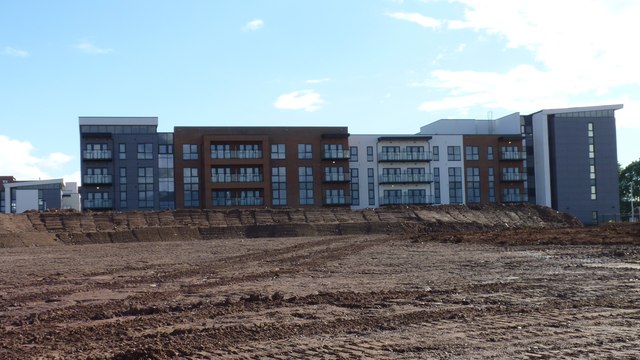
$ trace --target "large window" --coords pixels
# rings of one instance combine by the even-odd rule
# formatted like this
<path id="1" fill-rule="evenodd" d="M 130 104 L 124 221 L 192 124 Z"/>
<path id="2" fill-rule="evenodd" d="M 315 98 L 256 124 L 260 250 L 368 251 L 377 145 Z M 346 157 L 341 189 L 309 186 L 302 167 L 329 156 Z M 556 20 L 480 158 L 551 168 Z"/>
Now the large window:
<path id="1" fill-rule="evenodd" d="M 153 167 L 138 167 L 138 208 L 154 208 L 154 184 Z"/>
<path id="2" fill-rule="evenodd" d="M 436 204 L 440 204 L 441 202 L 441 191 L 440 176 L 440 172 L 438 167 L 433 168 L 434 184 L 434 203 Z"/>
<path id="3" fill-rule="evenodd" d="M 285 144 L 272 144 L 271 147 L 271 159 L 284 159 L 286 158 L 285 153 Z"/>
<path id="4" fill-rule="evenodd" d="M 489 145 L 487 148 L 487 159 L 490 160 L 494 160 L 494 150 L 493 146 Z"/>
<path id="5" fill-rule="evenodd" d="M 588 151 L 590 175 L 590 196 L 591 200 L 597 200 L 596 174 L 595 165 L 595 155 L 594 132 L 594 124 L 591 122 L 589 122 L 587 127 L 588 133 Z"/>
<path id="6" fill-rule="evenodd" d="M 230 145 L 228 144 L 210 144 L 211 159 L 230 159 L 231 157 L 231 152 Z"/>
<path id="7" fill-rule="evenodd" d="M 367 162 L 373 162 L 374 156 L 374 151 L 373 146 L 367 146 Z"/>
<path id="8" fill-rule="evenodd" d="M 300 205 L 313 205 L 314 203 L 313 173 L 312 167 L 298 167 L 299 181 L 299 197 Z"/>
<path id="9" fill-rule="evenodd" d="M 466 146 L 465 149 L 465 160 L 479 160 L 479 147 L 477 146 Z"/>
<path id="10" fill-rule="evenodd" d="M 449 187 L 449 202 L 452 204 L 463 204 L 462 176 L 462 169 L 459 167 L 448 167 Z"/>
<path id="11" fill-rule="evenodd" d="M 198 168 L 183 168 L 184 190 L 184 208 L 195 208 L 200 206 L 199 181 Z"/>
<path id="12" fill-rule="evenodd" d="M 153 158 L 153 144 L 149 143 L 144 143 L 146 144 L 137 144 L 137 159 L 142 160 L 154 159 Z"/>
<path id="13" fill-rule="evenodd" d="M 119 146 L 119 159 L 123 160 L 126 159 L 126 144 L 124 143 L 120 143 Z"/>
<path id="14" fill-rule="evenodd" d="M 356 206 L 360 205 L 359 198 L 359 169 L 357 168 L 352 168 L 351 170 L 350 168 L 351 176 L 351 189 L 352 205 L 356 205 Z"/>
<path id="15" fill-rule="evenodd" d="M 196 144 L 183 144 L 183 160 L 198 160 L 198 145 Z"/>
<path id="16" fill-rule="evenodd" d="M 480 181 L 479 168 L 466 168 L 467 175 L 466 183 L 467 199 L 467 203 L 480 203 Z"/>
<path id="17" fill-rule="evenodd" d="M 488 175 L 489 195 L 489 202 L 491 203 L 495 203 L 496 201 L 495 188 L 495 181 L 494 168 L 490 167 L 492 168 L 488 168 Z"/>
<path id="18" fill-rule="evenodd" d="M 298 144 L 298 159 L 312 159 L 312 145 L 310 144 Z"/>
<path id="19" fill-rule="evenodd" d="M 448 146 L 447 149 L 448 160 L 451 161 L 460 161 L 461 159 L 461 147 L 459 146 Z"/>
<path id="20" fill-rule="evenodd" d="M 375 206 L 375 201 L 376 203 L 375 196 L 375 188 L 374 169 L 372 168 L 368 168 L 367 171 L 368 197 L 368 201 L 370 206 Z"/>
<path id="21" fill-rule="evenodd" d="M 287 199 L 286 176 L 286 167 L 273 167 L 271 180 L 272 184 L 272 205 L 276 206 L 283 205 L 287 205 Z"/>
<path id="22" fill-rule="evenodd" d="M 126 167 L 120 167 L 119 170 L 119 183 L 121 187 L 120 188 L 119 194 L 120 200 L 120 209 L 126 209 L 127 207 L 127 193 L 126 189 L 127 177 L 127 171 Z"/>
<path id="23" fill-rule="evenodd" d="M 433 146 L 432 149 L 432 157 L 433 161 L 439 161 L 439 146 Z"/>
<path id="24" fill-rule="evenodd" d="M 350 161 L 353 162 L 357 162 L 358 160 L 358 147 L 356 146 L 351 146 L 350 149 Z"/>

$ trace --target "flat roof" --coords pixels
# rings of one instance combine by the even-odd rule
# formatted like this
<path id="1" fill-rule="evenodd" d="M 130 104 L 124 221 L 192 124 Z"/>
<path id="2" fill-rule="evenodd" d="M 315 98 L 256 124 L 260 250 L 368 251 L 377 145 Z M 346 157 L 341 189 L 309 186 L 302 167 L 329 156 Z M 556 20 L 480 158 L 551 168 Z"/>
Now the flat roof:
<path id="1" fill-rule="evenodd" d="M 80 116 L 79 119 L 79 125 L 145 125 L 158 126 L 158 117 L 88 117 Z"/>

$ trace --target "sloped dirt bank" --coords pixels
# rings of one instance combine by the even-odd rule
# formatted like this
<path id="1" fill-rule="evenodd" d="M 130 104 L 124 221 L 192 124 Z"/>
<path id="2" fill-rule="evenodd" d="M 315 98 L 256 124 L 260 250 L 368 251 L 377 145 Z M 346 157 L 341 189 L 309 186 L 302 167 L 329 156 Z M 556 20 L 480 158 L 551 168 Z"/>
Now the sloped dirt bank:
<path id="1" fill-rule="evenodd" d="M 151 212 L 89 212 L 81 213 L 64 211 L 32 212 L 21 214 L 0 214 L 0 247 L 32 246 L 37 245 L 112 243 L 157 241 L 203 240 L 231 238 L 287 237 L 310 236 L 402 233 L 411 234 L 458 231 L 481 231 L 520 228 L 561 228 L 582 226 L 575 218 L 544 207 L 525 205 L 484 205 L 470 206 L 396 207 L 355 211 L 340 208 L 330 209 L 272 209 L 220 210 L 186 210 Z"/>

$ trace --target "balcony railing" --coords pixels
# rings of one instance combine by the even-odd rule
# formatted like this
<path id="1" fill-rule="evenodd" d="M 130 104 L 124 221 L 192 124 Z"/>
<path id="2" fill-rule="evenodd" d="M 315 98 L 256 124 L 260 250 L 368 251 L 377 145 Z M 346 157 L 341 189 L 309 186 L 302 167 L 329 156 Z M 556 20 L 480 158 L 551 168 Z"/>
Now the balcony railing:
<path id="1" fill-rule="evenodd" d="M 222 151 L 212 150 L 211 153 L 211 159 L 262 159 L 264 153 L 260 150 L 234 150 Z"/>
<path id="2" fill-rule="evenodd" d="M 322 159 L 325 160 L 339 160 L 350 159 L 350 151 L 348 150 L 324 150 L 322 154 Z"/>
<path id="3" fill-rule="evenodd" d="M 113 204 L 112 199 L 85 199 L 83 202 L 83 207 L 86 209 L 109 209 L 113 207 Z"/>
<path id="4" fill-rule="evenodd" d="M 523 160 L 527 159 L 526 152 L 514 151 L 507 151 L 505 152 L 501 152 L 500 159 L 503 160 Z"/>
<path id="5" fill-rule="evenodd" d="M 83 178 L 83 184 L 111 184 L 112 182 L 112 175 L 84 175 Z"/>
<path id="6" fill-rule="evenodd" d="M 381 161 L 392 161 L 396 162 L 401 161 L 408 161 L 412 162 L 419 161 L 432 161 L 432 153 L 430 152 L 401 151 L 399 152 L 383 152 L 379 153 L 378 160 Z"/>
<path id="7" fill-rule="evenodd" d="M 349 196 L 324 196 L 323 199 L 323 205 L 332 206 L 338 205 L 341 206 L 347 205 L 351 205 L 351 197 Z"/>
<path id="8" fill-rule="evenodd" d="M 212 206 L 216 207 L 231 206 L 263 206 L 265 200 L 261 197 L 235 197 L 231 198 L 213 198 Z"/>
<path id="9" fill-rule="evenodd" d="M 503 194 L 502 198 L 502 202 L 505 203 L 513 203 L 524 202 L 528 202 L 528 194 L 524 193 L 511 193 L 507 194 Z"/>
<path id="10" fill-rule="evenodd" d="M 112 158 L 112 151 L 110 150 L 84 150 L 83 153 L 83 160 L 111 160 Z"/>
<path id="11" fill-rule="evenodd" d="M 257 182 L 263 182 L 263 174 L 226 174 L 222 175 L 216 174 L 211 177 L 211 181 L 214 183 L 234 183 Z"/>
<path id="12" fill-rule="evenodd" d="M 525 173 L 502 173 L 501 178 L 502 181 L 510 182 L 513 181 L 526 181 L 527 179 L 527 174 Z"/>
<path id="13" fill-rule="evenodd" d="M 350 181 L 350 174 L 346 173 L 325 173 L 323 178 L 324 182 L 346 182 Z"/>
<path id="14" fill-rule="evenodd" d="M 428 183 L 433 182 L 433 173 L 417 174 L 409 174 L 403 173 L 405 174 L 381 175 L 379 178 L 379 184 L 400 183 Z"/>
<path id="15" fill-rule="evenodd" d="M 380 198 L 380 205 L 426 205 L 434 203 L 434 199 L 433 195 L 405 195 L 399 196 L 384 196 Z"/>

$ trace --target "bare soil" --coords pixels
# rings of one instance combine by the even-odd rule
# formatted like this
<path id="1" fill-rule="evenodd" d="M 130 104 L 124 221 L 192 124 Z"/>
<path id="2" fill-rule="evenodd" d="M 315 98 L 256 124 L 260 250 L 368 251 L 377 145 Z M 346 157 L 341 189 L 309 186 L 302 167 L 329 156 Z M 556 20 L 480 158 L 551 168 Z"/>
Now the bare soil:
<path id="1" fill-rule="evenodd" d="M 369 234 L 330 236 L 112 243 L 0 249 L 0 359 L 46 358 L 51 359 L 169 359 L 324 358 L 328 359 L 503 358 L 640 358 L 640 226 L 609 225 L 590 228 L 530 229 L 430 233 L 421 227 L 394 234 Z"/>

